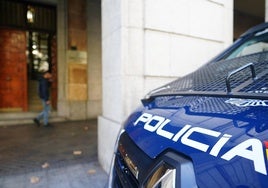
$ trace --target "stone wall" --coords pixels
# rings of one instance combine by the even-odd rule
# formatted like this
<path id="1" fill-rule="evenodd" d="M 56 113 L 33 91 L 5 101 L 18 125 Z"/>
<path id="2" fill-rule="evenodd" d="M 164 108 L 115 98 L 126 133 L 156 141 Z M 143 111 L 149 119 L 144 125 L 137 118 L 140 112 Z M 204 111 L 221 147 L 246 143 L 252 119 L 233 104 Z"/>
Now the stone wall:
<path id="1" fill-rule="evenodd" d="M 98 144 L 99 160 L 104 169 L 108 171 L 113 151 L 115 139 L 122 123 L 134 109 L 141 105 L 140 100 L 145 94 L 151 90 L 188 73 L 196 69 L 226 47 L 232 43 L 233 13 L 233 1 L 209 0 L 112 0 L 102 0 L 102 62 L 103 70 L 102 74 L 103 86 L 103 111 L 102 116 L 99 116 L 99 129 Z"/>
<path id="2" fill-rule="evenodd" d="M 58 90 L 58 115 L 69 119 L 76 120 L 95 118 L 101 114 L 102 106 L 101 108 L 102 97 L 101 93 L 102 89 L 101 74 L 101 13 L 100 0 L 59 0 L 57 8 L 58 10 L 58 26 L 57 30 L 58 42 L 58 73 L 59 77 Z"/>

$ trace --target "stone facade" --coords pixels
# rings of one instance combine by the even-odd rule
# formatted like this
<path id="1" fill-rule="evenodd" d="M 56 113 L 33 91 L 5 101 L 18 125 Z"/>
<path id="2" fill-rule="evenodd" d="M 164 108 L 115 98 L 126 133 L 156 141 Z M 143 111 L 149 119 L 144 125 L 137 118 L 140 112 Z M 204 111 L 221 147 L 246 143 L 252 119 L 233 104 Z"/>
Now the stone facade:
<path id="1" fill-rule="evenodd" d="M 58 73 L 59 77 L 58 84 L 58 110 L 57 112 L 59 116 L 67 117 L 68 119 L 77 120 L 94 118 L 101 114 L 101 106 L 102 98 L 101 93 L 102 89 L 101 68 L 101 34 L 100 1 L 72 0 L 61 0 L 57 2 L 58 20 L 57 26 L 58 46 Z"/>
<path id="2" fill-rule="evenodd" d="M 222 50 L 232 43 L 233 15 L 233 2 L 228 0 L 223 1 L 217 0 L 143 0 L 130 0 L 124 1 L 116 0 L 112 1 L 106 0 L 102 0 L 102 62 L 103 70 L 102 74 L 103 86 L 103 109 L 102 116 L 99 116 L 99 123 L 98 128 L 99 132 L 98 143 L 99 161 L 107 172 L 108 172 L 116 136 L 122 124 L 132 110 L 141 105 L 140 100 L 149 91 L 166 83 L 191 72 L 199 67 Z"/>

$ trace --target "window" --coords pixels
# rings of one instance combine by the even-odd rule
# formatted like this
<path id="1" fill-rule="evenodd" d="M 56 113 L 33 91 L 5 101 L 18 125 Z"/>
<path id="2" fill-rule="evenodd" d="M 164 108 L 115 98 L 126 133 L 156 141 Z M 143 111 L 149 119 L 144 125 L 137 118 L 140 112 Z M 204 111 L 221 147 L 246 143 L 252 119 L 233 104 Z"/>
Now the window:
<path id="1" fill-rule="evenodd" d="M 230 59 L 242 56 L 244 56 L 256 53 L 268 51 L 268 29 L 265 30 L 257 33 L 256 34 L 246 41 L 241 45 L 230 53 L 226 58 L 226 59 Z"/>

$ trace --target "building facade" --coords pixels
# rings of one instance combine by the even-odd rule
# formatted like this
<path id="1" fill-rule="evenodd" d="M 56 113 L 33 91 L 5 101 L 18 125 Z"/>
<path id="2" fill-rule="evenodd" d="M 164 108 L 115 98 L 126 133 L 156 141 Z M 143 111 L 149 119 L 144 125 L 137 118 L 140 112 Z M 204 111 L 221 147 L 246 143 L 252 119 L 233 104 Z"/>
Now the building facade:
<path id="1" fill-rule="evenodd" d="M 0 63 L 1 80 L 0 89 L 0 120 L 13 120 L 17 118 L 21 122 L 28 122 L 40 110 L 39 101 L 35 98 L 36 94 L 38 68 L 44 63 L 48 63 L 49 69 L 54 74 L 54 80 L 52 88 L 52 96 L 53 107 L 52 118 L 56 119 L 78 120 L 98 118 L 98 144 L 99 162 L 108 173 L 116 137 L 122 124 L 130 112 L 141 105 L 140 101 L 149 91 L 195 70 L 228 46 L 247 28 L 267 20 L 266 0 L 138 0 L 1 0 L 0 5 L 1 14 L 0 23 L 0 40 L 3 47 L 0 51 L 1 56 Z"/>
<path id="2" fill-rule="evenodd" d="M 1 96 L 0 101 L 0 116 L 2 120 L 19 119 L 23 119 L 19 122 L 29 122 L 34 115 L 36 113 L 42 109 L 37 93 L 37 81 L 40 67 L 45 63 L 49 65 L 49 70 L 53 75 L 53 81 L 51 95 L 52 103 L 53 101 L 52 119 L 57 120 L 61 120 L 65 119 L 76 120 L 95 118 L 101 113 L 101 108 L 102 97 L 101 92 L 102 88 L 101 69 L 101 18 L 100 1 L 70 0 L 44 0 L 36 1 L 18 0 L 14 1 L 4 0 L 0 2 L 1 15 L 0 24 L 0 37 L 2 44 L 5 48 L 1 49 L 1 64 L 3 65 L 0 69 L 3 82 L 0 89 Z"/>
<path id="3" fill-rule="evenodd" d="M 102 114 L 98 119 L 98 146 L 99 160 L 103 167 L 108 172 L 116 138 L 121 126 L 130 113 L 141 104 L 140 100 L 151 90 L 167 83 L 177 78 L 185 75 L 201 66 L 232 43 L 234 39 L 251 26 L 264 22 L 265 1 L 261 1 L 217 0 L 134 0 L 123 1 L 117 0 L 112 1 L 108 0 L 102 0 L 102 78 L 103 82 L 102 103 L 103 109 Z M 253 4 L 258 8 L 252 11 Z"/>

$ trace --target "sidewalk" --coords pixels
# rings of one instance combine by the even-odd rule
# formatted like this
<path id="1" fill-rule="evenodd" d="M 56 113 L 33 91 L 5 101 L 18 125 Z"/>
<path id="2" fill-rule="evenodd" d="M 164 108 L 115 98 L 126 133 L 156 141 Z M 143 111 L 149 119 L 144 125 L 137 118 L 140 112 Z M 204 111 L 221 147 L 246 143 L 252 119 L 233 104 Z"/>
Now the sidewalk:
<path id="1" fill-rule="evenodd" d="M 74 121 L 53 123 L 53 127 L 36 127 L 34 124 L 0 127 L 0 188 L 12 188 L 16 187 L 23 188 L 82 188 L 86 187 L 103 188 L 106 184 L 108 176 L 99 165 L 97 158 L 97 120 L 91 120 L 89 121 Z"/>

